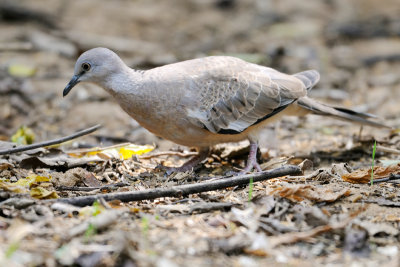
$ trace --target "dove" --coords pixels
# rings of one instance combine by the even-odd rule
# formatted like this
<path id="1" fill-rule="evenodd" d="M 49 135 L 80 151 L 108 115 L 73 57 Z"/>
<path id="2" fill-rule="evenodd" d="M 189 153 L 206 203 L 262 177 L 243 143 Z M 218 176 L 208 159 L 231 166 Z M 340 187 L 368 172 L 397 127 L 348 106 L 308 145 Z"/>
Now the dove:
<path id="1" fill-rule="evenodd" d="M 307 97 L 307 94 L 320 79 L 320 74 L 315 70 L 308 70 L 291 75 L 283 73 L 271 68 L 247 62 L 238 58 L 227 56 L 209 56 L 166 65 L 144 71 L 132 69 L 126 65 L 116 53 L 106 48 L 99 47 L 88 50 L 77 59 L 74 69 L 74 75 L 63 91 L 65 97 L 77 83 L 84 82 L 96 84 L 112 95 L 124 111 L 150 132 L 158 136 L 184 146 L 195 147 L 199 153 L 180 167 L 169 169 L 173 171 L 187 171 L 201 163 L 208 155 L 210 147 L 219 143 L 236 142 L 248 139 L 250 143 L 250 150 L 246 166 L 241 172 L 262 171 L 256 157 L 260 130 L 287 115 L 301 116 L 310 113 L 328 116 L 370 126 L 388 128 L 383 124 L 373 121 L 374 115 L 358 112 L 348 109 L 329 106 Z"/>

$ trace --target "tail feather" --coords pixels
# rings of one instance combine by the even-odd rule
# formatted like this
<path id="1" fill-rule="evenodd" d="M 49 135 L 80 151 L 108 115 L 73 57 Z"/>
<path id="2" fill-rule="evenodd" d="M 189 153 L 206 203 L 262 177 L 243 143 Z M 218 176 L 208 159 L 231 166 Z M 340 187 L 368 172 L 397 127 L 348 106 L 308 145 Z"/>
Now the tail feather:
<path id="1" fill-rule="evenodd" d="M 368 113 L 354 111 L 354 110 L 344 108 L 340 107 L 331 107 L 337 110 L 345 113 L 354 115 L 365 118 L 379 118 L 376 115 Z"/>
<path id="2" fill-rule="evenodd" d="M 307 89 L 308 90 L 309 90 L 319 81 L 320 77 L 320 75 L 318 71 L 314 70 L 309 70 L 301 72 L 300 72 L 293 75 L 295 77 L 301 80 L 304 84 Z"/>
<path id="3" fill-rule="evenodd" d="M 382 128 L 387 128 L 391 129 L 392 127 L 385 125 L 381 123 L 369 120 L 369 118 L 375 118 L 377 117 L 371 114 L 358 112 L 351 110 L 343 108 L 339 108 L 331 107 L 327 105 L 320 103 L 308 97 L 298 98 L 297 103 L 302 108 L 309 110 L 318 115 L 331 116 L 341 119 L 375 127 Z"/>

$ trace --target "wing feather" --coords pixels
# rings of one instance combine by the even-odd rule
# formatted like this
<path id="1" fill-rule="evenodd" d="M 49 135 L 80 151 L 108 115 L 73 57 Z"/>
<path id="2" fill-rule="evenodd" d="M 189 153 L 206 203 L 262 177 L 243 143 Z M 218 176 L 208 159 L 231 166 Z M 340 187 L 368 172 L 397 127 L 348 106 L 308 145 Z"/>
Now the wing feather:
<path id="1" fill-rule="evenodd" d="M 297 99 L 306 95 L 308 86 L 315 83 L 317 74 L 304 72 L 297 77 L 278 72 L 272 69 L 245 62 L 237 59 L 230 61 L 230 64 L 220 64 L 217 70 L 211 72 L 204 69 L 202 74 L 196 76 L 199 94 L 199 106 L 193 107 L 189 109 L 188 113 L 191 119 L 197 125 L 201 125 L 206 129 L 214 133 L 239 133 L 284 109 L 288 105 Z M 309 74 L 312 74 L 313 82 L 308 82 Z"/>

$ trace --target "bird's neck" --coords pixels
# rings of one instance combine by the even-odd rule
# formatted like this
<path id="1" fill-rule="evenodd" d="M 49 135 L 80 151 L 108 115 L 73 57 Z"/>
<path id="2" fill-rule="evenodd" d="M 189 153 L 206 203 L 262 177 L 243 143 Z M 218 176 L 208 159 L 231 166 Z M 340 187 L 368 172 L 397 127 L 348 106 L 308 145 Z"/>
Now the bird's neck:
<path id="1" fill-rule="evenodd" d="M 142 71 L 135 70 L 128 67 L 124 65 L 123 69 L 118 71 L 119 72 L 112 73 L 102 82 L 101 86 L 108 92 L 112 95 L 117 98 L 122 95 L 139 93 L 138 88 L 141 83 L 143 75 Z"/>
<path id="2" fill-rule="evenodd" d="M 151 106 L 151 103 L 148 102 L 151 101 L 152 97 L 149 97 L 149 92 L 143 89 L 144 75 L 144 71 L 139 71 L 126 67 L 121 71 L 111 74 L 102 86 L 105 90 L 111 94 L 117 101 L 123 110 L 129 114 L 130 116 L 139 121 L 139 123 L 143 124 L 147 113 L 152 111 L 149 110 L 148 105 Z"/>

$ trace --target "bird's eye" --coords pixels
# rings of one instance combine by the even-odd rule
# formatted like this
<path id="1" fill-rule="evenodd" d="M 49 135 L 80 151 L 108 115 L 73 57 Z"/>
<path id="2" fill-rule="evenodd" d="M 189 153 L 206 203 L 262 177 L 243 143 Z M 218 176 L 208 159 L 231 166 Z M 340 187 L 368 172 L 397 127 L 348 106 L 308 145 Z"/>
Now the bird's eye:
<path id="1" fill-rule="evenodd" d="M 91 67 L 91 65 L 90 64 L 85 62 L 85 64 L 84 62 L 81 66 L 82 70 L 87 71 L 89 71 Z"/>

